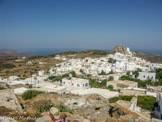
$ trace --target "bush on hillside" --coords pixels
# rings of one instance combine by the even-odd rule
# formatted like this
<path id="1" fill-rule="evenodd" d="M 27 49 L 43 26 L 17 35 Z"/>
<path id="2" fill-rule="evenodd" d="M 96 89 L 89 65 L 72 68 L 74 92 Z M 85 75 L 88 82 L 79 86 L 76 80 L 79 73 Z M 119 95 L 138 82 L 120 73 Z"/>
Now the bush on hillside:
<path id="1" fill-rule="evenodd" d="M 8 68 L 12 68 L 17 67 L 15 65 L 7 63 L 3 64 L 0 64 L 0 68 L 4 69 Z"/>
<path id="2" fill-rule="evenodd" d="M 109 89 L 111 92 L 113 90 L 113 86 L 111 85 L 110 85 L 106 88 Z"/>
<path id="3" fill-rule="evenodd" d="M 103 69 L 99 75 L 107 75 L 105 71 L 104 73 Z"/>
<path id="4" fill-rule="evenodd" d="M 111 58 L 107 61 L 110 63 L 116 63 L 116 60 Z"/>
<path id="5" fill-rule="evenodd" d="M 75 71 L 71 71 L 73 72 L 70 72 L 72 76 L 72 77 L 76 77 L 76 75 Z"/>
<path id="6" fill-rule="evenodd" d="M 45 92 L 33 90 L 28 90 L 22 94 L 22 97 L 24 100 L 31 99 L 39 94 L 43 94 Z"/>
<path id="7" fill-rule="evenodd" d="M 46 112 L 50 110 L 50 108 L 51 108 L 55 105 L 53 103 L 49 102 L 47 103 L 41 104 L 38 108 L 39 112 L 42 112 L 40 113 L 45 112 Z"/>
<path id="8" fill-rule="evenodd" d="M 158 68 L 160 69 L 157 69 L 156 73 L 156 77 L 158 80 L 162 79 L 162 68 Z"/>
<path id="9" fill-rule="evenodd" d="M 73 113 L 74 111 L 69 109 L 66 107 L 62 105 L 58 106 L 55 106 L 58 108 L 59 112 L 66 112 Z"/>
<path id="10" fill-rule="evenodd" d="M 110 98 L 109 101 L 110 103 L 114 103 L 118 101 L 119 100 L 131 101 L 134 96 L 124 96 L 120 95 L 119 97 Z"/>
<path id="11" fill-rule="evenodd" d="M 138 96 L 137 106 L 138 106 L 144 109 L 151 111 L 153 111 L 155 106 L 157 102 L 156 103 L 156 98 L 148 96 Z"/>

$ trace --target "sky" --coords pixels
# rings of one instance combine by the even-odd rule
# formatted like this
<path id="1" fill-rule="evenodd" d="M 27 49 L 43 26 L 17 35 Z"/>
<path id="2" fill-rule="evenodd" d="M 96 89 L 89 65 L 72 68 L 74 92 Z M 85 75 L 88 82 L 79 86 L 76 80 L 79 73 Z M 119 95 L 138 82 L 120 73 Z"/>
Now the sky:
<path id="1" fill-rule="evenodd" d="M 162 0 L 0 0 L 0 48 L 17 49 L 22 48 L 26 49 L 31 48 L 54 48 L 65 49 L 69 48 L 92 49 L 112 49 L 117 45 L 121 45 L 135 49 L 153 49 L 162 50 Z"/>

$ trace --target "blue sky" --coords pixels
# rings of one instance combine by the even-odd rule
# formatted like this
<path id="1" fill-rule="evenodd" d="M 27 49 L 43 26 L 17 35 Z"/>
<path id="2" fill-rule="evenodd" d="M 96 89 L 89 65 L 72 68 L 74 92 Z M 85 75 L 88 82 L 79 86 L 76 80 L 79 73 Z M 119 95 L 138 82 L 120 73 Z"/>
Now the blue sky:
<path id="1" fill-rule="evenodd" d="M 111 49 L 117 45 L 122 45 L 127 46 L 134 49 L 161 49 L 162 43 L 162 0 L 0 0 L 0 48 L 9 48 L 13 49 L 24 48 L 72 48 L 95 49 Z"/>

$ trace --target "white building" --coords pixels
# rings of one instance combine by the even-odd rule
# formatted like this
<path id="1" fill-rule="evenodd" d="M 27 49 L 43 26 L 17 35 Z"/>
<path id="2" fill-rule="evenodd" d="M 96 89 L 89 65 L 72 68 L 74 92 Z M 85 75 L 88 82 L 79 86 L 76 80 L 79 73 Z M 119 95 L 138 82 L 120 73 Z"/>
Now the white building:
<path id="1" fill-rule="evenodd" d="M 145 81 L 145 80 L 149 80 L 156 81 L 156 73 L 144 72 L 139 72 L 138 80 L 139 79 Z"/>
<path id="2" fill-rule="evenodd" d="M 33 89 L 36 90 L 38 90 L 46 92 L 54 92 L 59 94 L 63 94 L 67 93 L 67 87 L 65 86 L 59 86 L 49 82 L 41 82 L 43 83 L 33 85 Z"/>
<path id="3" fill-rule="evenodd" d="M 38 71 L 38 75 L 40 76 L 44 76 L 44 70 L 40 70 L 42 71 Z"/>
<path id="4" fill-rule="evenodd" d="M 106 89 L 95 88 L 91 88 L 89 89 L 84 89 L 86 90 L 80 89 L 71 91 L 72 94 L 82 95 L 93 94 L 97 94 L 103 96 L 105 98 L 109 99 L 115 97 L 119 97 L 119 93 L 117 92 L 110 91 Z"/>
<path id="5" fill-rule="evenodd" d="M 138 83 L 136 82 L 124 80 L 125 81 L 119 80 L 115 80 L 117 81 L 108 81 L 107 83 L 107 87 L 111 85 L 112 85 L 114 89 L 123 89 L 128 87 L 133 88 L 137 88 L 138 87 Z"/>
<path id="6" fill-rule="evenodd" d="M 20 88 L 18 88 L 14 89 L 14 93 L 18 95 L 22 95 L 22 94 L 29 89 L 22 87 Z"/>
<path id="7" fill-rule="evenodd" d="M 62 80 L 62 85 L 67 86 L 73 87 L 80 88 L 84 89 L 89 88 L 89 81 L 87 79 L 73 78 L 65 78 L 63 79 Z"/>

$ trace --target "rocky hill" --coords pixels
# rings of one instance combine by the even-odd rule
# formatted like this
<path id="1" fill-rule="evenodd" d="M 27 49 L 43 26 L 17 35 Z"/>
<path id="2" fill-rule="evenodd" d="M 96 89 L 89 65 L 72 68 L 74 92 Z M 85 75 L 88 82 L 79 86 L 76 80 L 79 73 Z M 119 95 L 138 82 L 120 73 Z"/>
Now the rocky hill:
<path id="1" fill-rule="evenodd" d="M 146 53 L 140 52 L 131 52 L 133 56 L 135 56 L 146 60 L 151 62 L 152 63 L 162 63 L 162 56 L 155 54 Z M 119 53 L 128 55 L 129 53 L 128 49 L 126 47 L 122 46 L 116 46 L 113 51 L 115 53 L 119 52 Z"/>
<path id="2" fill-rule="evenodd" d="M 114 53 L 118 53 L 116 52 L 123 54 L 128 54 L 130 53 L 126 50 L 128 49 L 123 46 L 116 46 L 113 51 Z"/>

